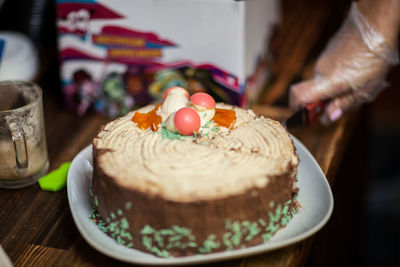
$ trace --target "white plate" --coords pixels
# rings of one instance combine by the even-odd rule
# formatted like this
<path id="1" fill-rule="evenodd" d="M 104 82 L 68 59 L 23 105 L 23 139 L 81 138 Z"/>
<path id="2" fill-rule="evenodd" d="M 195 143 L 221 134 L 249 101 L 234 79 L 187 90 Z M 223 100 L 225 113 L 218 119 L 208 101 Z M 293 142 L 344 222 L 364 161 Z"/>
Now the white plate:
<path id="1" fill-rule="evenodd" d="M 295 243 L 312 235 L 322 228 L 328 220 L 333 210 L 333 197 L 328 183 L 318 164 L 309 152 L 300 141 L 293 137 L 297 152 L 300 158 L 300 162 L 298 170 L 298 186 L 300 190 L 298 198 L 302 206 L 299 211 L 287 225 L 285 228 L 277 232 L 269 242 L 259 245 L 247 248 L 230 251 L 201 255 L 173 258 L 162 258 L 117 244 L 116 241 L 101 231 L 89 218 L 91 207 L 89 199 L 89 187 L 92 175 L 92 151 L 91 146 L 86 147 L 73 160 L 69 170 L 67 187 L 69 204 L 73 218 L 78 229 L 84 238 L 89 244 L 102 253 L 113 258 L 131 263 L 151 265 L 176 265 L 200 263 L 243 257 L 273 250 Z"/>

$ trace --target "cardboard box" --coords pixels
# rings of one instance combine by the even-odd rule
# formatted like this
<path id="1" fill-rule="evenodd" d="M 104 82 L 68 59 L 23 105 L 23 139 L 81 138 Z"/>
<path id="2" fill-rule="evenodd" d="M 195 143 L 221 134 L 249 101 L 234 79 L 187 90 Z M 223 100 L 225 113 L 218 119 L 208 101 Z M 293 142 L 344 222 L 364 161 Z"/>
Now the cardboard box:
<path id="1" fill-rule="evenodd" d="M 252 0 L 244 1 L 222 0 L 106 0 L 101 1 L 89 0 L 57 0 L 57 23 L 61 64 L 61 77 L 67 105 L 81 114 L 92 108 L 111 116 L 122 115 L 134 107 L 160 99 L 164 91 L 171 86 L 181 86 L 186 88 L 192 93 L 203 91 L 210 93 L 216 100 L 242 106 L 255 99 L 267 75 L 263 61 L 266 55 L 267 46 L 273 27 L 279 20 L 279 0 Z"/>

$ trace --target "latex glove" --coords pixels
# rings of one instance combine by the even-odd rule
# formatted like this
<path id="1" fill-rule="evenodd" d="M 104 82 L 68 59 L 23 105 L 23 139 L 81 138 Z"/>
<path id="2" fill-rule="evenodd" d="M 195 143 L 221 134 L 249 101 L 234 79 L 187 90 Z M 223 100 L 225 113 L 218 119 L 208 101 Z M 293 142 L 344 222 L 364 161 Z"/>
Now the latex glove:
<path id="1" fill-rule="evenodd" d="M 294 85 L 290 88 L 289 103 L 292 110 L 297 110 L 302 105 L 308 104 L 324 100 L 329 101 L 321 118 L 322 124 L 327 124 L 340 118 L 343 113 L 366 102 L 372 101 L 386 86 L 385 78 L 390 66 L 398 63 L 398 58 L 397 51 L 393 49 L 385 40 L 382 34 L 376 31 L 368 22 L 358 9 L 354 2 L 348 16 L 341 28 L 330 41 L 318 60 L 315 69 L 314 78 Z"/>

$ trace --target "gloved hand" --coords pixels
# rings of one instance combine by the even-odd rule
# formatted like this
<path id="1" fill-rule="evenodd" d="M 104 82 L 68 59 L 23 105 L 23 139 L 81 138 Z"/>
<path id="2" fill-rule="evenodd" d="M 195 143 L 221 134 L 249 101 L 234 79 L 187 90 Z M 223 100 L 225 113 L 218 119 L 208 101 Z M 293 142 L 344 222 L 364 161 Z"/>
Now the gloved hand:
<path id="1" fill-rule="evenodd" d="M 290 88 L 289 103 L 292 110 L 297 110 L 302 105 L 308 104 L 324 100 L 329 101 L 321 118 L 322 124 L 328 124 L 340 118 L 344 112 L 363 103 L 372 101 L 386 86 L 385 78 L 390 66 L 398 63 L 398 58 L 397 51 L 391 47 L 396 47 L 396 44 L 388 44 L 382 34 L 376 31 L 358 9 L 354 2 L 346 20 L 340 29 L 331 40 L 317 61 L 313 78 L 294 85 Z"/>

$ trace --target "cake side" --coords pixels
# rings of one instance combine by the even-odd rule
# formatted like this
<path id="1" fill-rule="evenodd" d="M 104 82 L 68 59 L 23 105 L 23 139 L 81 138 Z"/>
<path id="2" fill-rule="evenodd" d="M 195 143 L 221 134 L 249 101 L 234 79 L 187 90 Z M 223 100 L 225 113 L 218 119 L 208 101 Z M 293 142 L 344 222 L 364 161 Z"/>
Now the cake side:
<path id="1" fill-rule="evenodd" d="M 93 190 L 93 198 L 99 217 L 104 223 L 102 230 L 117 240 L 119 244 L 130 246 L 146 252 L 150 252 L 162 257 L 181 256 L 222 251 L 246 247 L 267 242 L 277 230 L 286 225 L 297 210 L 295 181 L 294 170 L 288 170 L 287 174 L 270 178 L 269 186 L 262 188 L 254 188 L 238 195 L 211 201 L 179 202 L 166 200 L 158 196 L 150 196 L 140 191 L 120 186 L 113 178 L 106 175 L 99 169 L 94 161 Z"/>

